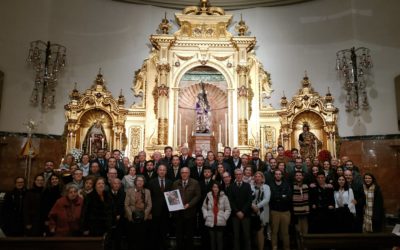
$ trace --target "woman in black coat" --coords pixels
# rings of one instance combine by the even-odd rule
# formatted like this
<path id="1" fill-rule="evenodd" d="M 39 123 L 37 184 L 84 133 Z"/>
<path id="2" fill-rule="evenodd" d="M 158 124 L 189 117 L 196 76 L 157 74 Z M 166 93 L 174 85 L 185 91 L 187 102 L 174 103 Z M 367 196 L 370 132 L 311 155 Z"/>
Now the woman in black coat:
<path id="1" fill-rule="evenodd" d="M 86 196 L 83 211 L 83 224 L 82 226 L 84 235 L 97 236 L 102 236 L 106 233 L 110 231 L 113 225 L 115 216 L 115 210 L 112 197 L 109 192 L 105 191 L 105 178 L 99 177 L 95 183 L 95 190 Z"/>
<path id="2" fill-rule="evenodd" d="M 42 207 L 42 217 L 44 221 L 43 222 L 45 226 L 46 232 L 46 233 L 50 232 L 48 230 L 49 219 L 48 216 L 50 211 L 58 199 L 61 198 L 61 195 L 63 187 L 61 180 L 58 175 L 54 174 L 53 174 L 49 177 L 43 192 Z"/>
<path id="3" fill-rule="evenodd" d="M 364 183 L 363 185 L 365 197 L 364 213 L 363 222 L 363 232 L 382 232 L 384 225 L 385 216 L 384 211 L 383 198 L 381 190 L 379 186 L 377 185 L 375 177 L 371 173 L 366 173 L 363 179 Z"/>
<path id="4" fill-rule="evenodd" d="M 44 181 L 44 175 L 37 175 L 34 180 L 33 186 L 27 193 L 24 199 L 24 216 L 25 234 L 28 236 L 43 236 L 44 231 L 44 227 L 42 214 L 41 209 L 42 211 L 42 204 Z"/>

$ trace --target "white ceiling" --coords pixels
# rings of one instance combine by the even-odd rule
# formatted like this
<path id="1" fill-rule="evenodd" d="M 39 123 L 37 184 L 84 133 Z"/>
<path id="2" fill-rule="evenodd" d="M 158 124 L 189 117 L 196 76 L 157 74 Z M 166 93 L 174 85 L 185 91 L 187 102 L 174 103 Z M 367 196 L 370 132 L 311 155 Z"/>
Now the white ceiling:
<path id="1" fill-rule="evenodd" d="M 258 7 L 265 7 L 280 6 L 285 5 L 296 4 L 313 0 L 214 0 L 208 2 L 211 6 L 224 8 L 226 10 L 231 10 L 244 9 Z M 112 0 L 115 1 L 126 2 L 130 3 L 139 4 L 150 5 L 167 8 L 178 9 L 182 9 L 189 6 L 200 6 L 200 0 L 191 0 Z"/>

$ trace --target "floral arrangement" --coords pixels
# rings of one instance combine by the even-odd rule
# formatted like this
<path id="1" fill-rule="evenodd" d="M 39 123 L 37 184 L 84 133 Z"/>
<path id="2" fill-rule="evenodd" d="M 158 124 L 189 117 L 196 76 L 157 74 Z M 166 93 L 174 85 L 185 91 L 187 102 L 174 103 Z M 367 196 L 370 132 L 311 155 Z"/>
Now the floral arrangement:
<path id="1" fill-rule="evenodd" d="M 73 148 L 70 152 L 71 154 L 74 158 L 76 163 L 79 163 L 83 154 L 83 151 L 79 149 L 75 148 Z"/>
<path id="2" fill-rule="evenodd" d="M 330 161 L 332 157 L 330 151 L 326 150 L 321 150 L 320 152 L 319 150 L 318 159 L 321 162 L 327 161 Z"/>

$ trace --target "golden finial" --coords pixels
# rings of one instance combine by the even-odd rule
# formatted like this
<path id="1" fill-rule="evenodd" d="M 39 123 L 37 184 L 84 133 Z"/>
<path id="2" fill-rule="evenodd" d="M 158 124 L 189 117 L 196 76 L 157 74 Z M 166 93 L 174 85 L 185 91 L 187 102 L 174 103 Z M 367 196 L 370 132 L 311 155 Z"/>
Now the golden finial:
<path id="1" fill-rule="evenodd" d="M 165 15 L 164 17 L 159 25 L 159 29 L 162 33 L 163 34 L 169 34 L 169 31 L 171 27 L 167 18 L 167 14 L 165 11 Z"/>
<path id="2" fill-rule="evenodd" d="M 247 31 L 248 31 L 248 27 L 245 22 L 244 20 L 243 22 L 242 13 L 240 16 L 240 20 L 238 24 L 237 26 L 236 24 L 236 28 L 235 26 L 237 33 L 238 31 L 238 36 L 244 36 Z"/>
<path id="3" fill-rule="evenodd" d="M 79 91 L 77 89 L 77 84 L 75 81 L 74 86 L 74 88 L 69 96 L 71 100 L 78 100 L 80 97 Z"/>
<path id="4" fill-rule="evenodd" d="M 286 96 L 285 97 L 285 93 L 283 90 L 283 96 L 281 98 L 281 102 L 280 100 L 281 106 L 282 107 L 286 107 L 288 102 Z"/>
<path id="5" fill-rule="evenodd" d="M 307 74 L 307 72 L 305 69 L 304 76 L 302 82 L 303 89 L 304 88 L 308 87 L 310 86 L 310 82 Z"/>
<path id="6" fill-rule="evenodd" d="M 118 105 L 120 106 L 124 106 L 125 102 L 125 98 L 123 94 L 123 90 L 121 88 L 120 93 L 118 100 Z"/>

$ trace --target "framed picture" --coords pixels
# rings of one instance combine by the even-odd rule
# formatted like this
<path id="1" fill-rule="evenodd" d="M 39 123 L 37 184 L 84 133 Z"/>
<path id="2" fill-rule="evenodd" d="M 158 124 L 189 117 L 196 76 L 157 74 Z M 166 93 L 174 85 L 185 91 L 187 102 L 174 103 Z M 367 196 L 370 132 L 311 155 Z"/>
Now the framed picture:
<path id="1" fill-rule="evenodd" d="M 180 193 L 178 189 L 170 191 L 167 192 L 164 192 L 164 194 L 168 208 L 170 212 L 174 211 L 183 210 L 184 208 L 182 200 Z"/>

